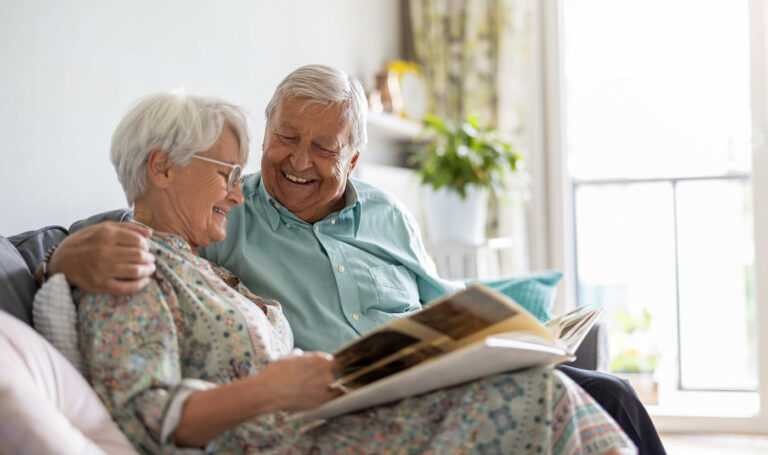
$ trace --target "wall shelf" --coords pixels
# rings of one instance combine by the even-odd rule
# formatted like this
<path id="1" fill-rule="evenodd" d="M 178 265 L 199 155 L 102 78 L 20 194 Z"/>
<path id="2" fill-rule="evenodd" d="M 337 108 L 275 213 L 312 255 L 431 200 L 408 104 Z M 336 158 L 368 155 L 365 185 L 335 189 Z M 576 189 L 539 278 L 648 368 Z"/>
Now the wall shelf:
<path id="1" fill-rule="evenodd" d="M 423 129 L 423 124 L 417 121 L 403 118 L 387 113 L 377 113 L 369 111 L 367 115 L 367 119 L 369 136 L 373 135 L 391 140 L 406 141 L 412 141 L 418 138 Z"/>

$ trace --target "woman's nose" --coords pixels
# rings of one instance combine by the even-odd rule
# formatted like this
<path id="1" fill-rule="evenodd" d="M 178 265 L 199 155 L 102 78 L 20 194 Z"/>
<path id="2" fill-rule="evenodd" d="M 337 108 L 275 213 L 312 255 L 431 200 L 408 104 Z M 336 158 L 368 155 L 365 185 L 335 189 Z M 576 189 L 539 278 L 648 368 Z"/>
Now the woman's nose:
<path id="1" fill-rule="evenodd" d="M 244 201 L 244 197 L 242 189 L 242 180 L 232 187 L 227 196 L 229 200 L 233 202 L 234 205 L 241 205 Z"/>

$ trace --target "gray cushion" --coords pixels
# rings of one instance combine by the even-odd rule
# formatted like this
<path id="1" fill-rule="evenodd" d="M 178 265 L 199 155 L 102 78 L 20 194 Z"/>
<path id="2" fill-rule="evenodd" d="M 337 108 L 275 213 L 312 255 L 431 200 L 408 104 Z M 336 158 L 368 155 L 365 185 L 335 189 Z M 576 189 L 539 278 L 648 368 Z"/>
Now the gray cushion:
<path id="1" fill-rule="evenodd" d="M 579 347 L 576 352 L 576 361 L 565 364 L 580 369 L 603 371 L 609 371 L 610 365 L 610 361 L 608 349 L 607 329 L 604 323 L 599 320 L 590 330 Z"/>
<path id="2" fill-rule="evenodd" d="M 77 221 L 71 225 L 69 231 L 72 233 L 89 226 L 105 221 L 129 221 L 133 219 L 133 213 L 132 209 L 119 209 L 97 214 L 83 220 Z"/>
<path id="3" fill-rule="evenodd" d="M 29 231 L 9 237 L 8 239 L 16 248 L 26 263 L 30 272 L 33 274 L 37 267 L 42 261 L 49 248 L 60 243 L 68 234 L 67 230 L 60 226 L 49 226 L 33 231 Z"/>
<path id="4" fill-rule="evenodd" d="M 24 260 L 15 247 L 8 239 L 0 236 L 0 309 L 9 313 L 26 323 L 32 326 L 32 304 L 34 295 L 37 289 L 37 285 L 32 274 Z"/>

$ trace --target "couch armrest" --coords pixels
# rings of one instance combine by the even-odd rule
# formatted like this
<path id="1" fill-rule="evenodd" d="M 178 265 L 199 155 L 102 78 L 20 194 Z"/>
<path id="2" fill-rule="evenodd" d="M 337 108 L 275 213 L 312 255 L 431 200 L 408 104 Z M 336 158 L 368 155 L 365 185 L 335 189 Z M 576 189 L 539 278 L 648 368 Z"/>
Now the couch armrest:
<path id="1" fill-rule="evenodd" d="M 590 330 L 576 352 L 577 359 L 570 363 L 564 364 L 572 367 L 589 370 L 608 371 L 610 364 L 607 337 L 607 331 L 605 326 L 602 322 L 598 322 Z"/>

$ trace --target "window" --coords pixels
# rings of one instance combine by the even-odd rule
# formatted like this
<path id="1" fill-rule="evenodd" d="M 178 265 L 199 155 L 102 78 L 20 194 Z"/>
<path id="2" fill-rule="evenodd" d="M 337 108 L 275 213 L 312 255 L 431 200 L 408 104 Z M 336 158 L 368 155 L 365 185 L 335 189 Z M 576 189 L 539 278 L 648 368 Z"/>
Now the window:
<path id="1" fill-rule="evenodd" d="M 609 332 L 612 371 L 628 378 L 655 415 L 725 417 L 765 421 L 766 406 L 760 407 L 761 362 L 758 338 L 760 324 L 759 284 L 756 269 L 755 186 L 752 150 L 755 103 L 765 104 L 759 93 L 764 75 L 762 56 L 750 51 L 758 36 L 749 14 L 763 8 L 762 0 L 646 0 L 581 0 L 577 2 L 560 2 L 558 10 L 543 17 L 559 25 L 546 50 L 558 54 L 556 86 L 549 109 L 558 111 L 562 124 L 553 132 L 564 167 L 567 216 L 570 254 L 576 303 L 602 305 Z"/>

